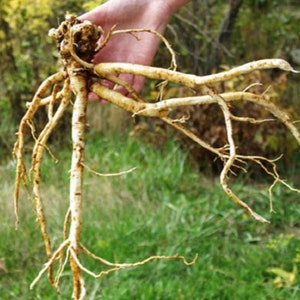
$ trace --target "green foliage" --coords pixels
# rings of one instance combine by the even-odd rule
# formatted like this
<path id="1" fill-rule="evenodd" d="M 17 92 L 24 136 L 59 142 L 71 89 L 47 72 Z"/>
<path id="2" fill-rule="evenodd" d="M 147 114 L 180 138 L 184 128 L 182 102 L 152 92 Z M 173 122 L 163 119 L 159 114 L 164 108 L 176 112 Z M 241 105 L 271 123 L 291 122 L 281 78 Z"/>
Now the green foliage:
<path id="1" fill-rule="evenodd" d="M 293 1 L 275 1 L 269 0 L 243 1 L 234 24 L 232 32 L 225 44 L 221 45 L 216 44 L 222 25 L 228 14 L 230 4 L 238 1 L 204 1 L 197 0 L 182 8 L 172 20 L 170 26 L 171 30 L 166 33 L 169 40 L 177 52 L 179 69 L 190 73 L 203 74 L 225 69 L 254 60 L 270 57 L 281 57 L 287 59 L 297 69 L 298 67 L 293 60 L 291 54 L 293 49 L 300 49 L 299 34 L 300 29 L 299 14 L 295 13 L 299 10 L 299 5 Z M 235 123 L 234 137 L 240 153 L 260 154 L 272 158 L 284 153 L 285 169 L 298 146 L 284 129 L 275 122 L 269 122 L 264 125 L 242 124 Z M 218 92 L 223 92 L 224 90 L 241 91 L 253 83 L 262 83 L 263 86 L 253 88 L 258 94 L 263 93 L 268 89 L 271 101 L 276 103 L 296 120 L 300 117 L 299 88 L 299 75 L 291 76 L 274 71 L 266 72 L 261 71 L 234 79 L 224 85 L 220 84 Z M 189 116 L 188 123 L 199 136 L 216 147 L 220 147 L 226 144 L 226 135 L 222 113 L 217 106 L 209 106 L 178 110 L 174 117 Z M 214 158 L 207 151 L 196 148 L 193 143 L 179 136 L 184 145 L 191 150 L 191 155 L 201 168 L 207 169 L 206 161 L 210 161 Z M 246 104 L 242 102 L 231 111 L 238 116 L 250 115 L 259 119 L 272 118 L 254 104 Z M 197 91 L 193 91 L 171 86 L 165 90 L 165 98 L 197 95 Z M 216 69 L 210 69 L 214 64 L 212 53 L 219 52 L 220 64 Z M 161 53 L 157 60 L 157 66 L 167 60 L 165 53 Z M 214 171 L 219 171 L 220 167 L 216 164 Z M 141 135 L 145 135 L 147 130 Z"/>
<path id="2" fill-rule="evenodd" d="M 242 7 L 240 17 L 236 25 L 233 41 L 235 45 L 235 57 L 250 60 L 266 57 L 283 56 L 289 56 L 289 52 L 294 48 L 299 48 L 300 44 L 297 37 L 297 31 L 299 31 L 299 16 L 293 12 L 295 11 L 300 4 L 293 4 L 292 1 L 264 1 L 260 3 L 257 1 L 249 1 Z"/>
<path id="3" fill-rule="evenodd" d="M 113 261 L 133 261 L 155 254 L 185 254 L 190 260 L 198 251 L 201 257 L 194 267 L 186 267 L 177 262 L 156 262 L 138 269 L 122 271 L 99 280 L 87 279 L 91 299 L 129 299 L 299 299 L 299 280 L 289 286 L 283 283 L 280 289 L 273 289 L 276 276 L 284 276 L 282 270 L 294 274 L 299 262 L 300 244 L 296 234 L 285 244 L 280 239 L 281 235 L 288 236 L 291 230 L 296 231 L 299 217 L 295 208 L 296 196 L 278 187 L 275 191 L 274 200 L 277 213 L 269 216 L 272 222 L 270 226 L 258 224 L 238 210 L 208 178 L 193 169 L 179 146 L 170 141 L 159 148 L 131 140 L 125 141 L 118 137 L 91 138 L 87 148 L 88 154 L 87 163 L 102 172 L 116 172 L 138 166 L 135 172 L 119 178 L 95 178 L 88 174 L 85 190 L 87 197 L 85 216 L 89 221 L 85 226 L 83 234 L 87 247 L 104 257 Z M 0 51 L 2 62 L 0 69 L 0 147 L 10 153 L 13 144 L 15 128 L 11 116 L 16 108 L 23 110 L 26 101 L 30 100 L 40 82 L 57 69 L 55 47 L 47 36 L 48 29 L 57 25 L 67 11 L 79 13 L 100 3 L 93 1 L 15 1 L 2 0 L 0 7 Z M 0 289 L 2 299 L 53 299 L 54 292 L 45 279 L 31 292 L 27 288 L 45 261 L 43 246 L 32 211 L 30 201 L 25 200 L 21 205 L 21 229 L 15 232 L 12 202 L 14 171 L 14 163 L 1 161 L 0 171 L 2 195 L 0 202 L 1 235 L 0 258 L 4 258 L 7 267 L 0 269 Z M 222 63 L 237 65 L 248 60 L 273 56 L 282 50 L 289 58 L 289 50 L 293 47 L 298 47 L 299 19 L 290 1 L 259 1 L 245 1 L 225 56 Z M 178 17 L 173 17 L 173 32 L 177 33 L 171 42 L 179 54 L 179 69 L 192 73 L 205 73 L 205 64 L 228 8 L 224 1 L 204 1 L 196 0 L 182 10 Z M 67 150 L 58 155 L 59 163 L 55 165 L 48 156 L 42 171 L 42 178 L 48 180 L 44 191 L 49 197 L 47 205 L 50 233 L 55 236 L 56 246 L 60 244 L 63 215 L 67 205 L 69 163 Z M 261 186 L 247 187 L 237 184 L 233 188 L 238 189 L 242 197 L 258 207 L 258 211 L 268 211 L 267 195 L 263 193 Z M 290 145 L 289 140 L 283 140 L 280 134 L 275 134 L 275 140 L 266 140 L 265 135 L 259 131 L 257 138 L 262 147 L 268 146 L 277 151 L 282 144 Z M 298 86 L 289 82 L 282 95 L 288 105 L 298 107 Z M 57 299 L 65 299 L 70 293 L 70 274 L 67 269 L 62 280 L 62 295 Z M 96 271 L 100 267 L 90 260 L 84 262 Z M 213 112 L 205 111 L 204 115 L 207 119 L 215 117 Z M 215 127 L 212 131 L 212 136 L 220 137 Z M 61 139 L 65 139 L 65 130 L 61 130 Z M 55 147 L 50 149 L 56 154 Z M 167 61 L 161 55 L 161 61 Z M 276 241 L 276 247 L 270 247 Z M 253 199 L 260 199 L 256 204 Z"/>
<path id="4" fill-rule="evenodd" d="M 278 267 L 271 267 L 267 269 L 267 273 L 268 272 L 272 274 L 276 276 L 272 281 L 273 285 L 278 288 L 290 288 L 299 283 L 298 277 L 298 266 L 300 261 L 299 258 L 299 254 L 300 250 L 298 242 L 296 237 L 294 233 L 290 233 L 286 234 L 281 233 L 272 239 L 268 241 L 267 247 L 279 256 L 289 256 L 288 264 L 293 266 L 289 266 L 290 270 L 286 270 L 282 268 Z M 293 258 L 290 256 L 294 256 Z"/>
<path id="5" fill-rule="evenodd" d="M 89 1 L 85 1 L 82 6 L 82 7 L 85 11 L 89 11 L 102 4 L 108 1 L 106 0 L 99 1 L 91 0 Z"/>
<path id="6" fill-rule="evenodd" d="M 0 116 L 1 120 L 0 133 L 0 140 L 1 158 L 5 153 L 10 155 L 14 140 L 14 133 L 16 129 L 16 125 L 20 120 L 24 113 L 26 102 L 31 100 L 40 83 L 51 74 L 55 73 L 60 67 L 57 63 L 57 53 L 53 42 L 48 36 L 49 29 L 57 26 L 58 22 L 63 19 L 66 12 L 73 12 L 78 14 L 84 11 L 83 7 L 85 1 L 72 0 L 68 1 L 49 0 L 43 1 L 33 0 L 16 0 L 10 1 L 6 0 L 2 0 L 0 7 L 0 54 L 1 58 L 0 73 Z M 69 125 L 69 121 L 66 117 L 62 123 L 61 127 L 66 129 Z M 42 113 L 38 118 L 36 126 L 39 127 L 39 122 L 42 122 L 43 118 Z M 59 135 L 58 140 L 63 139 L 65 135 Z"/>
<path id="7" fill-rule="evenodd" d="M 0 10 L 0 50 L 2 61 L 0 68 L 0 118 L 6 120 L 5 128 L 12 128 L 0 132 L 0 142 L 13 139 L 11 135 L 14 131 L 15 125 L 20 119 L 23 114 L 26 101 L 30 101 L 39 84 L 49 75 L 57 71 L 57 55 L 54 44 L 47 35 L 49 28 L 56 26 L 59 21 L 63 19 L 66 11 L 79 14 L 85 10 L 91 9 L 105 1 L 58 1 L 2 0 Z M 289 0 L 283 1 L 259 0 L 255 1 L 244 1 L 234 25 L 232 34 L 221 57 L 222 66 L 235 65 L 259 58 L 271 57 L 280 55 L 289 58 L 292 50 L 299 47 L 298 35 L 299 29 L 299 17 L 295 12 L 298 5 Z M 190 73 L 203 74 L 209 71 L 211 53 L 215 51 L 217 38 L 222 24 L 228 13 L 229 4 L 222 1 L 204 1 L 196 0 L 183 7 L 170 23 L 171 30 L 167 30 L 166 35 L 175 49 L 179 53 L 178 58 L 179 70 Z M 262 131 L 241 127 L 238 129 L 240 136 L 248 137 L 248 132 L 257 137 L 253 145 L 262 144 L 255 149 L 262 149 L 264 154 L 272 156 L 277 150 L 284 151 L 289 155 L 293 153 L 294 146 L 282 132 L 272 129 L 273 134 L 271 138 L 266 137 L 266 131 Z M 276 90 L 277 95 L 286 105 L 285 109 L 289 107 L 300 107 L 297 99 L 299 94 L 298 75 L 291 76 L 281 91 Z M 206 120 L 214 120 L 213 130 L 202 127 L 204 134 L 215 140 L 221 141 L 223 132 L 217 129 L 222 122 L 222 117 L 214 118 L 218 113 L 214 110 L 204 109 L 195 115 L 195 130 L 200 130 L 197 126 L 197 116 L 206 114 Z M 169 67 L 164 63 L 168 61 L 166 52 L 161 50 L 157 56 L 155 65 Z M 194 151 L 197 155 L 196 160 L 205 160 L 205 152 Z M 173 96 L 186 94 L 171 87 Z M 60 126 L 65 129 L 70 125 L 66 117 Z M 153 85 L 144 90 L 147 95 L 153 92 Z M 244 89 L 248 84 L 244 80 L 244 85 L 240 84 L 237 88 Z M 271 79 L 277 80 L 276 74 L 269 74 Z M 1 149 L 8 149 L 2 143 Z M 289 149 L 281 149 L 283 144 Z M 38 122 L 44 119 L 41 114 Z M 252 110 L 256 113 L 255 108 L 246 108 Z M 261 74 L 254 79 L 260 79 Z M 159 137 L 157 143 L 162 142 Z M 273 81 L 268 79 L 267 84 Z M 295 113 L 300 113 L 297 108 Z"/>
<path id="8" fill-rule="evenodd" d="M 188 267 L 177 261 L 157 261 L 141 267 L 121 271 L 96 280 L 86 275 L 86 286 L 89 292 L 87 299 L 147 299 L 298 299 L 300 285 L 297 278 L 290 287 L 284 284 L 279 289 L 273 286 L 278 275 L 284 278 L 285 272 L 292 273 L 294 265 L 299 267 L 298 212 L 296 208 L 298 196 L 279 186 L 274 191 L 275 214 L 269 214 L 266 186 L 246 186 L 238 182 L 233 187 L 240 196 L 271 221 L 270 225 L 257 223 L 232 203 L 214 183 L 213 179 L 198 173 L 190 164 L 176 142 L 171 139 L 159 149 L 125 136 L 103 137 L 89 133 L 88 139 L 86 163 L 101 172 L 116 172 L 137 167 L 134 172 L 121 177 L 111 178 L 97 178 L 87 172 L 85 182 L 84 220 L 82 243 L 95 253 L 109 260 L 119 262 L 132 262 L 156 254 L 183 254 L 190 260 L 199 252 L 199 258 L 195 265 Z M 5 259 L 5 268 L 0 275 L 1 298 L 6 299 L 67 299 L 71 292 L 71 274 L 67 268 L 61 279 L 61 295 L 57 296 L 44 277 L 31 292 L 28 287 L 46 260 L 41 237 L 33 213 L 31 204 L 23 194 L 20 205 L 21 213 L 21 223 L 18 231 L 14 230 L 13 206 L 11 202 L 15 167 L 12 162 L 0 166 L 1 185 L 0 216 L 2 223 L 0 230 L 2 241 L 0 245 L 0 257 Z M 68 189 L 69 151 L 58 152 L 54 147 L 53 151 L 58 157 L 59 161 L 56 165 L 48 155 L 42 172 L 43 192 L 48 197 L 45 202 L 50 234 L 54 237 L 54 248 L 61 243 L 64 214 L 68 206 Z M 96 272 L 102 267 L 94 261 L 81 255 L 83 264 Z"/>

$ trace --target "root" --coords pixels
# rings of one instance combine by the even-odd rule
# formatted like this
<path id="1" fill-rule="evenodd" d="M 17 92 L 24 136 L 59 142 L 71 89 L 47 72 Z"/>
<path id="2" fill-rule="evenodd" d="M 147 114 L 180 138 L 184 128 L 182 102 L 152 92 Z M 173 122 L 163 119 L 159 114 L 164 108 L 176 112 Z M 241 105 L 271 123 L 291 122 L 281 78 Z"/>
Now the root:
<path id="1" fill-rule="evenodd" d="M 141 261 L 133 263 L 113 263 L 101 258 L 90 252 L 87 248 L 80 244 L 80 249 L 84 254 L 98 262 L 102 265 L 109 267 L 107 270 L 102 271 L 98 273 L 95 273 L 84 267 L 80 262 L 78 253 L 72 248 L 70 244 L 70 240 L 65 240 L 59 247 L 48 261 L 44 266 L 44 267 L 30 285 L 31 290 L 39 280 L 48 269 L 53 268 L 54 262 L 61 257 L 66 256 L 64 262 L 60 266 L 57 272 L 55 280 L 55 286 L 57 287 L 61 276 L 69 258 L 72 257 L 81 271 L 91 276 L 96 279 L 109 274 L 113 272 L 125 269 L 141 266 L 155 260 L 181 260 L 185 265 L 189 266 L 194 264 L 198 258 L 198 254 L 196 254 L 192 261 L 188 261 L 185 257 L 177 254 L 168 256 L 164 255 L 157 255 L 151 256 Z M 82 297 L 80 295 L 80 300 Z"/>
<path id="2" fill-rule="evenodd" d="M 34 97 L 26 113 L 22 119 L 17 133 L 17 140 L 14 146 L 13 153 L 14 158 L 17 160 L 16 174 L 14 194 L 14 202 L 16 221 L 16 228 L 19 222 L 18 213 L 18 208 L 19 190 L 22 181 L 27 187 L 27 173 L 25 165 L 23 160 L 24 140 L 26 128 L 30 126 L 30 123 L 40 106 L 40 102 L 50 87 L 61 82 L 66 79 L 67 74 L 64 72 L 58 72 L 45 80 L 39 88 Z"/>
<path id="3" fill-rule="evenodd" d="M 143 265 L 154 260 L 169 259 L 180 259 L 186 266 L 196 263 L 197 255 L 190 263 L 182 255 L 160 256 L 151 256 L 141 261 L 133 263 L 112 263 L 90 252 L 81 242 L 82 215 L 83 197 L 82 192 L 84 169 L 97 176 L 118 176 L 132 172 L 135 168 L 117 173 L 103 174 L 90 169 L 84 162 L 87 98 L 89 92 L 93 92 L 103 99 L 135 115 L 139 115 L 159 118 L 185 135 L 201 147 L 215 154 L 224 163 L 220 176 L 220 183 L 224 191 L 232 201 L 241 207 L 255 219 L 261 222 L 269 222 L 264 218 L 255 212 L 233 192 L 228 183 L 234 167 L 246 171 L 246 165 L 249 160 L 255 163 L 274 181 L 269 189 L 270 203 L 270 210 L 274 211 L 272 200 L 272 190 L 278 182 L 300 194 L 300 189 L 293 188 L 280 177 L 276 168 L 276 161 L 258 155 L 252 156 L 238 152 L 233 131 L 234 122 L 249 122 L 255 124 L 277 120 L 284 125 L 300 145 L 300 134 L 295 124 L 285 112 L 270 101 L 264 93 L 260 95 L 249 92 L 249 87 L 241 91 L 216 94 L 209 86 L 219 83 L 256 70 L 277 68 L 287 72 L 296 72 L 288 63 L 280 59 L 268 59 L 251 62 L 221 73 L 205 76 L 199 76 L 177 72 L 174 52 L 164 37 L 154 31 L 146 29 L 114 31 L 114 27 L 107 35 L 102 45 L 97 48 L 97 42 L 103 30 L 87 22 L 82 22 L 72 15 L 67 15 L 65 21 L 56 29 L 50 30 L 50 35 L 58 41 L 58 46 L 64 66 L 64 70 L 52 75 L 42 83 L 31 102 L 27 104 L 27 112 L 21 120 L 13 153 L 17 161 L 14 200 L 15 206 L 16 224 L 19 224 L 18 211 L 20 186 L 23 182 L 29 193 L 29 183 L 31 178 L 36 214 L 44 242 L 48 260 L 29 288 L 33 287 L 47 271 L 50 283 L 58 290 L 59 281 L 67 264 L 70 263 L 73 279 L 73 299 L 85 299 L 86 292 L 83 273 L 96 278 L 124 269 Z M 75 97 L 72 118 L 72 139 L 73 145 L 71 162 L 69 207 L 66 213 L 63 228 L 63 243 L 53 252 L 51 248 L 51 239 L 48 233 L 41 192 L 41 167 L 45 149 L 54 157 L 46 143 L 70 104 L 73 93 Z M 171 66 L 172 70 L 124 63 L 102 63 L 95 65 L 90 62 L 96 51 L 100 51 L 108 43 L 111 36 L 119 34 L 133 34 L 138 32 L 146 32 L 157 35 L 165 44 L 171 54 Z M 217 104 L 223 115 L 227 136 L 226 144 L 219 148 L 214 147 L 195 134 L 185 123 L 185 117 L 174 121 L 169 114 L 179 106 L 204 105 Z M 124 73 L 141 76 L 165 82 L 173 82 L 187 87 L 201 89 L 203 96 L 163 99 L 162 94 L 158 102 L 148 103 L 136 92 L 132 86 L 117 76 Z M 249 117 L 238 117 L 232 114 L 230 108 L 237 101 L 252 102 L 274 115 L 274 119 L 260 120 Z M 29 128 L 35 144 L 32 150 L 31 165 L 29 175 L 23 158 L 25 138 L 28 133 Z M 48 105 L 47 123 L 41 133 L 36 133 L 32 124 L 37 111 Z M 80 255 L 86 255 L 108 268 L 98 273 L 85 268 L 80 260 Z M 126 90 L 131 97 L 124 96 L 115 89 L 110 89 L 100 83 L 103 79 L 108 80 Z M 55 277 L 52 272 L 58 262 L 58 266 Z"/>
<path id="4" fill-rule="evenodd" d="M 132 172 L 137 168 L 135 167 L 125 171 L 121 171 L 117 173 L 101 173 L 97 172 L 86 165 L 82 163 L 82 165 L 86 170 L 90 172 L 94 175 L 100 177 L 111 177 L 124 175 Z"/>
<path id="5" fill-rule="evenodd" d="M 228 71 L 221 72 L 216 74 L 204 76 L 198 76 L 189 74 L 185 74 L 171 70 L 167 70 L 162 68 L 150 67 L 127 63 L 100 63 L 94 66 L 94 72 L 98 75 L 112 74 L 116 73 L 121 74 L 129 74 L 138 75 L 157 80 L 166 80 L 186 86 L 186 87 L 195 88 L 199 86 L 206 85 L 215 84 L 219 82 L 228 80 L 254 71 L 254 70 L 271 69 L 280 69 L 283 71 L 297 73 L 299 72 L 295 70 L 284 60 L 282 59 L 263 59 L 265 60 L 254 61 L 232 69 Z"/>

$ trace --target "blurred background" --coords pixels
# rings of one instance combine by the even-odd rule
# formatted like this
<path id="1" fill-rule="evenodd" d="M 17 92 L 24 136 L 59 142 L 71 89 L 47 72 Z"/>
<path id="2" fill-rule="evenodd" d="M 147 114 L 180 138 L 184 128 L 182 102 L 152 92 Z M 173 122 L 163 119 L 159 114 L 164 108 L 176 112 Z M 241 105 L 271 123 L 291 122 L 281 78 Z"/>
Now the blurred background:
<path id="1" fill-rule="evenodd" d="M 121 178 L 103 179 L 87 175 L 85 191 L 88 207 L 85 212 L 86 222 L 83 234 L 84 244 L 96 253 L 114 261 L 134 261 L 154 254 L 169 255 L 180 253 L 192 259 L 197 252 L 201 256 L 195 267 L 186 267 L 177 262 L 160 262 L 129 271 L 122 271 L 101 280 L 88 279 L 89 299 L 300 299 L 300 287 L 298 267 L 300 260 L 299 221 L 299 194 L 288 191 L 280 185 L 272 191 L 276 214 L 269 213 L 268 186 L 273 181 L 254 165 L 247 174 L 237 174 L 232 183 L 237 194 L 260 213 L 271 221 L 271 225 L 258 224 L 233 204 L 223 193 L 218 184 L 218 175 L 223 165 L 211 154 L 195 145 L 158 120 L 135 117 L 111 105 L 91 101 L 88 110 L 87 162 L 101 172 L 116 172 L 138 166 L 137 171 Z M 41 82 L 60 68 L 55 42 L 48 37 L 48 30 L 59 25 L 67 11 L 79 15 L 106 1 L 60 0 L 0 0 L 0 176 L 1 180 L 0 207 L 1 232 L 0 253 L 0 299 L 56 299 L 55 292 L 43 278 L 34 291 L 29 291 L 28 287 L 46 260 L 42 241 L 34 215 L 31 201 L 24 192 L 20 211 L 21 227 L 15 232 L 12 200 L 15 165 L 11 154 L 19 122 L 26 109 L 25 104 L 30 101 Z M 250 61 L 267 58 L 284 58 L 296 69 L 300 69 L 300 1 L 292 0 L 277 1 L 273 0 L 194 0 L 173 16 L 165 34 L 177 54 L 178 71 L 200 75 L 215 73 Z M 49 142 L 51 149 L 60 161 L 56 164 L 47 156 L 42 170 L 49 231 L 53 238 L 53 249 L 60 244 L 64 214 L 68 204 L 68 172 L 71 146 L 70 127 L 71 109 L 65 115 Z M 284 127 L 274 121 L 265 125 L 235 124 L 235 138 L 240 152 L 275 158 L 284 153 L 279 163 L 279 171 L 294 185 L 299 187 L 299 147 Z M 264 83 L 252 88 L 252 92 L 261 93 L 268 89 L 271 99 L 294 118 L 299 120 L 300 109 L 299 96 L 300 92 L 299 75 L 272 70 L 256 72 L 233 79 L 216 87 L 220 91 L 241 91 L 254 82 Z M 215 105 L 179 109 L 173 116 L 189 115 L 188 126 L 215 147 L 224 145 L 226 136 L 222 114 Z M 241 103 L 234 106 L 234 114 L 268 119 L 268 114 L 256 105 Z M 195 91 L 168 83 L 164 91 L 164 98 L 194 95 Z M 159 93 L 159 83 L 147 81 L 142 95 L 150 101 L 155 101 Z M 162 44 L 154 60 L 154 66 L 169 67 L 170 55 Z M 68 269 L 62 280 L 62 293 L 57 299 L 68 299 L 70 294 L 70 273 Z M 42 109 L 34 120 L 37 131 L 45 126 L 45 113 Z M 95 270 L 100 268 L 93 261 L 85 260 L 86 265 Z M 25 151 L 29 153 L 33 142 L 29 137 Z"/>

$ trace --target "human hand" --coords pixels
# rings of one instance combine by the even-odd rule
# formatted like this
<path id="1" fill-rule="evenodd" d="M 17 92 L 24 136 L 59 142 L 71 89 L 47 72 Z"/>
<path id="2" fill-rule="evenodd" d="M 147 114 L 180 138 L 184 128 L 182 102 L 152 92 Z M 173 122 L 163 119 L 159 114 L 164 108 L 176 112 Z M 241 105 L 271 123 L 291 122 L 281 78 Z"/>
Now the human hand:
<path id="1" fill-rule="evenodd" d="M 189 1 L 179 0 L 170 1 L 162 0 L 111 0 L 81 16 L 80 20 L 88 20 L 102 28 L 104 32 L 104 38 L 115 25 L 115 30 L 130 29 L 151 29 L 163 34 L 170 17 L 175 11 L 179 7 Z M 98 52 L 94 59 L 94 63 L 105 62 L 124 62 L 145 65 L 150 65 L 157 50 L 160 38 L 148 32 L 140 32 L 133 35 L 127 34 L 119 34 L 111 37 L 105 47 Z M 144 82 L 144 78 L 140 76 L 136 76 L 127 74 L 119 74 L 120 79 L 124 80 L 128 83 L 138 92 L 142 89 Z M 104 84 L 110 87 L 115 85 L 111 82 L 106 81 Z M 118 89 L 125 95 L 129 93 L 121 88 Z"/>

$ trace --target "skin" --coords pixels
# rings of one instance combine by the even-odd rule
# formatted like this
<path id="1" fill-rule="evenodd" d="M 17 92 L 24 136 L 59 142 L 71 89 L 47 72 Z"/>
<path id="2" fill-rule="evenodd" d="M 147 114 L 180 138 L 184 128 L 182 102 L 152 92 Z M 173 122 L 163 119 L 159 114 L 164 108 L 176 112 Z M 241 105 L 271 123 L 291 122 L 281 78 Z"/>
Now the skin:
<path id="1" fill-rule="evenodd" d="M 189 0 L 111 0 L 99 6 L 93 10 L 81 16 L 80 19 L 84 20 L 88 20 L 97 25 L 102 27 L 106 35 L 111 28 L 116 25 L 115 30 L 128 29 L 137 29 L 142 28 L 155 30 L 162 34 L 166 27 L 171 16 L 182 6 L 191 1 Z M 96 55 L 94 61 L 95 63 L 104 62 L 123 62 L 134 63 L 148 66 L 151 65 L 153 58 L 157 50 L 159 43 L 159 39 L 155 36 L 149 33 L 136 33 L 134 36 L 129 34 L 122 34 L 111 37 L 108 44 Z M 144 77 L 138 76 L 121 74 L 119 77 L 129 83 L 139 93 L 144 85 Z M 109 87 L 113 87 L 113 83 L 105 82 L 104 84 Z M 121 90 L 124 95 L 126 92 Z"/>

